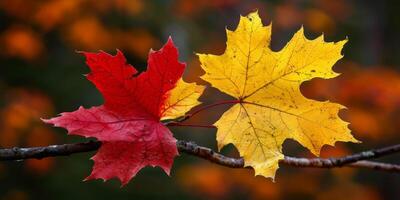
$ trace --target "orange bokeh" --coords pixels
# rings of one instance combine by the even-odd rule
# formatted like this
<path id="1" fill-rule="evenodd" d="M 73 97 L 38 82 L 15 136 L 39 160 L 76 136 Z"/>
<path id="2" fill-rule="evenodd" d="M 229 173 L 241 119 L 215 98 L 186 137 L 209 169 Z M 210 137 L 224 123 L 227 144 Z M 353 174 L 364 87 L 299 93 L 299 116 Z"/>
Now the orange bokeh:
<path id="1" fill-rule="evenodd" d="M 10 28 L 5 32 L 0 35 L 0 42 L 5 50 L 1 52 L 7 56 L 18 57 L 23 59 L 30 60 L 37 59 L 43 52 L 44 48 L 41 37 L 31 29 L 27 27 L 19 26 L 15 26 Z"/>
<path id="2" fill-rule="evenodd" d="M 18 146 L 45 146 L 56 142 L 56 136 L 54 132 L 40 121 L 40 118 L 49 115 L 53 112 L 53 107 L 51 101 L 44 95 L 38 92 L 21 89 L 15 89 L 6 94 L 7 103 L 5 107 L 0 112 L 1 118 L 3 119 L 0 123 L 0 147 L 2 148 Z M 25 164 L 28 171 L 42 174 L 49 171 L 52 168 L 54 161 L 53 157 L 41 160 L 28 160 Z"/>

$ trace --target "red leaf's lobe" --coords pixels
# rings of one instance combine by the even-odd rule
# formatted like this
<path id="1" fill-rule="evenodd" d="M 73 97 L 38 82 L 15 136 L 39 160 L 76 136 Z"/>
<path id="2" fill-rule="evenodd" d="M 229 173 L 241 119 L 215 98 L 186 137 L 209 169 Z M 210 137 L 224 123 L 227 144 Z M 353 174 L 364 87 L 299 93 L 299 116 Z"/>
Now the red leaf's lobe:
<path id="1" fill-rule="evenodd" d="M 63 113 L 58 117 L 43 121 L 68 129 L 69 134 L 96 138 L 103 143 L 96 155 L 92 158 L 95 162 L 92 173 L 86 180 L 99 178 L 106 180 L 116 177 L 125 185 L 142 168 L 149 165 L 161 167 L 169 175 L 174 158 L 178 153 L 175 139 L 169 129 L 160 122 L 165 102 L 168 97 L 168 92 L 174 88 L 177 82 L 182 76 L 186 64 L 178 62 L 178 51 L 170 38 L 160 51 L 150 51 L 148 61 L 148 67 L 146 71 L 138 75 L 136 69 L 127 63 L 123 53 L 118 50 L 116 55 L 112 56 L 104 52 L 96 53 L 83 52 L 86 58 L 86 62 L 91 70 L 87 77 L 97 88 L 102 94 L 105 100 L 104 105 L 87 109 L 81 107 L 73 112 Z"/>

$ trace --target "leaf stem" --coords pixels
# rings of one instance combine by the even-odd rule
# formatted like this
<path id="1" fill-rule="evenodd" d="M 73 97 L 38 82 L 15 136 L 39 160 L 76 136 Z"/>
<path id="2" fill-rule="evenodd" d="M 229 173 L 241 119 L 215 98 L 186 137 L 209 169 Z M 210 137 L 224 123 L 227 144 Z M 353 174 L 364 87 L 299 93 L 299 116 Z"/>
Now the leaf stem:
<path id="1" fill-rule="evenodd" d="M 170 123 L 166 125 L 169 126 L 173 126 L 188 127 L 192 127 L 207 128 L 216 128 L 216 126 L 212 125 L 206 125 L 190 124 L 184 124 L 177 122 L 179 123 Z"/>
<path id="2" fill-rule="evenodd" d="M 189 114 L 188 114 L 180 120 L 178 121 L 181 122 L 182 122 L 200 113 L 201 112 L 214 107 L 222 105 L 233 104 L 241 103 L 241 101 L 239 100 L 223 100 L 225 101 L 221 101 L 210 104 L 203 107 L 201 107 L 198 109 Z"/>

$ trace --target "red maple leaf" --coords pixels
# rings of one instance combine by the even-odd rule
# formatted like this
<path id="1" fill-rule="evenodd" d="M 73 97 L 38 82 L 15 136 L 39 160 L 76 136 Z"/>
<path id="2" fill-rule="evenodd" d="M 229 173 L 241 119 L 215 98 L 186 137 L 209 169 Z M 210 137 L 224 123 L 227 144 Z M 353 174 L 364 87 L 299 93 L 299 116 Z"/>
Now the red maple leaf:
<path id="1" fill-rule="evenodd" d="M 91 71 L 87 77 L 98 89 L 102 94 L 105 100 L 104 105 L 87 109 L 81 107 L 73 112 L 66 112 L 57 117 L 44 121 L 67 129 L 70 134 L 96 138 L 103 143 L 93 159 L 94 165 L 92 172 L 85 180 L 100 178 L 106 180 L 117 177 L 124 186 L 140 169 L 146 166 L 159 166 L 169 175 L 174 157 L 178 155 L 176 140 L 168 128 L 160 122 L 164 109 L 165 102 L 168 97 L 168 92 L 174 88 L 177 82 L 182 76 L 186 64 L 178 62 L 178 52 L 171 39 L 158 51 L 150 51 L 148 61 L 148 67 L 146 71 L 138 75 L 137 69 L 127 63 L 124 56 L 119 50 L 114 57 L 104 52 L 96 53 L 83 52 L 86 58 L 86 62 Z"/>

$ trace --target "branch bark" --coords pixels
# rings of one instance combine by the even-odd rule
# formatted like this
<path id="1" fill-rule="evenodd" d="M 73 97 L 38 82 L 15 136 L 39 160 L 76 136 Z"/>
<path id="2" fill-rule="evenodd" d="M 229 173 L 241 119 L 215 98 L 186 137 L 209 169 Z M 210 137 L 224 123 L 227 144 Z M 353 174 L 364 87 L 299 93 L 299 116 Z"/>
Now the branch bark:
<path id="1" fill-rule="evenodd" d="M 279 161 L 282 164 L 295 167 L 330 168 L 340 167 L 347 166 L 345 167 L 361 168 L 400 173 L 400 165 L 366 161 L 368 160 L 400 152 L 400 144 L 395 145 L 373 150 L 366 151 L 342 157 L 334 158 L 299 158 L 287 156 L 283 159 Z M 17 147 L 5 149 L 0 149 L 0 161 L 6 161 L 32 159 L 40 159 L 48 157 L 62 156 L 66 156 L 77 153 L 89 152 L 96 150 L 101 146 L 101 142 L 89 141 L 91 142 L 54 145 L 39 147 L 21 148 Z M 193 142 L 179 141 L 177 143 L 178 150 L 185 153 L 208 160 L 216 164 L 232 168 L 244 168 L 244 160 L 241 158 L 234 158 L 228 157 L 216 152 L 209 148 L 200 146 Z"/>

